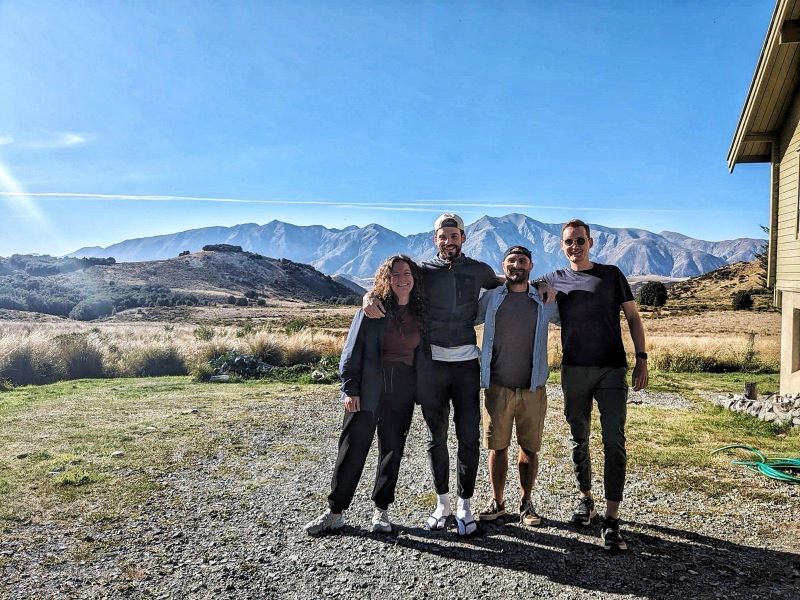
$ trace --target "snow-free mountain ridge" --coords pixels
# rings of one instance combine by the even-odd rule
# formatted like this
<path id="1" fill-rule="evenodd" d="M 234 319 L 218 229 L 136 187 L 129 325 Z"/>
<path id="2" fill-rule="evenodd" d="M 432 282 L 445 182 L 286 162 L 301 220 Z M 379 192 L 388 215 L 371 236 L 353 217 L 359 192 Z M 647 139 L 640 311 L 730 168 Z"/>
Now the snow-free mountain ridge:
<path id="1" fill-rule="evenodd" d="M 166 259 L 186 250 L 196 252 L 205 245 L 223 243 L 241 246 L 245 250 L 268 256 L 306 263 L 329 275 L 343 275 L 358 279 L 372 277 L 383 259 L 392 254 L 404 253 L 419 261 L 435 256 L 432 231 L 405 236 L 377 224 L 335 230 L 321 226 L 299 226 L 274 220 L 264 225 L 250 223 L 227 227 L 210 227 L 157 236 L 127 240 L 104 248 L 92 247 L 82 248 L 70 255 L 78 257 L 114 257 L 119 263 Z M 735 262 L 752 260 L 764 241 L 759 239 L 745 238 L 716 242 L 700 240 L 666 230 L 658 234 L 646 230 L 630 228 L 614 228 L 590 224 L 595 242 L 591 255 L 595 261 L 617 265 L 628 276 L 693 277 Z M 561 225 L 541 222 L 521 214 L 510 214 L 500 217 L 484 216 L 466 227 L 467 240 L 463 250 L 466 255 L 484 261 L 499 271 L 503 253 L 510 245 L 523 244 L 532 249 L 535 265 L 534 274 L 538 275 L 564 266 L 566 262 L 559 246 Z"/>

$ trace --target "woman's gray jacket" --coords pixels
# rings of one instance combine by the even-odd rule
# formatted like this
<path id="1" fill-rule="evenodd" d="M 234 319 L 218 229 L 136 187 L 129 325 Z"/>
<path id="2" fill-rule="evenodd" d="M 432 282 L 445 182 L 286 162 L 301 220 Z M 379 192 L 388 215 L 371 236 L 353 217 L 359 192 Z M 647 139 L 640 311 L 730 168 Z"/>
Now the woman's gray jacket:
<path id="1" fill-rule="evenodd" d="M 384 383 L 382 369 L 382 344 L 387 317 L 375 319 L 366 318 L 362 308 L 355 315 L 349 330 L 340 361 L 339 371 L 342 382 L 342 396 L 359 396 L 361 410 L 377 412 L 381 395 L 384 390 Z M 421 404 L 423 394 L 431 388 L 432 361 L 429 341 L 423 337 L 415 352 L 416 389 L 415 402 Z"/>

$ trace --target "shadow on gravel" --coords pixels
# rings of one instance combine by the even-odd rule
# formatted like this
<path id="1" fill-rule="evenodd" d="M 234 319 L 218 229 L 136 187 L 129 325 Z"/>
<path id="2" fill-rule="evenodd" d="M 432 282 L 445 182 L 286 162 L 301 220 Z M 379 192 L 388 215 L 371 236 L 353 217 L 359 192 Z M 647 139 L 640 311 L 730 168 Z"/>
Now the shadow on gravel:
<path id="1" fill-rule="evenodd" d="M 515 523 L 485 524 L 474 537 L 460 539 L 452 529 L 445 532 L 431 532 L 420 528 L 400 527 L 392 534 L 366 534 L 372 539 L 453 560 L 545 577 L 556 583 L 588 591 L 631 595 L 661 600 L 680 598 L 796 598 L 800 582 L 800 554 L 747 546 L 674 528 L 631 522 L 623 529 L 631 549 L 625 554 L 612 556 L 603 549 L 599 536 L 599 526 L 579 528 L 566 522 L 547 520 L 542 528 L 525 528 Z M 365 532 L 348 528 L 341 534 L 361 537 Z"/>

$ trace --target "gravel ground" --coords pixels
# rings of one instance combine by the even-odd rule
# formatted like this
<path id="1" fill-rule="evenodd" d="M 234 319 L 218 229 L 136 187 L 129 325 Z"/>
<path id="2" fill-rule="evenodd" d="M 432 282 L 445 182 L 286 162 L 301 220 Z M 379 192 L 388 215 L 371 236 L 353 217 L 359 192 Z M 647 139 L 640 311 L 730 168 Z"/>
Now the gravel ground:
<path id="1" fill-rule="evenodd" d="M 559 389 L 551 386 L 543 464 L 534 500 L 546 523 L 538 529 L 523 528 L 512 517 L 502 523 L 483 526 L 478 535 L 463 541 L 452 531 L 431 534 L 420 527 L 431 507 L 430 480 L 425 460 L 423 420 L 417 411 L 392 513 L 397 529 L 391 534 L 369 533 L 372 458 L 341 533 L 315 538 L 307 537 L 301 526 L 322 511 L 333 462 L 341 414 L 330 396 L 303 391 L 265 400 L 261 409 L 269 430 L 242 425 L 230 435 L 231 442 L 212 457 L 161 479 L 164 489 L 121 521 L 106 526 L 79 522 L 66 527 L 43 524 L 12 524 L 0 536 L 0 598 L 221 598 L 677 598 L 800 598 L 800 540 L 781 534 L 781 523 L 798 520 L 797 508 L 776 510 L 731 498 L 710 499 L 689 489 L 674 494 L 650 485 L 660 474 L 631 473 L 623 515 L 630 552 L 620 556 L 607 556 L 599 542 L 599 525 L 584 529 L 569 525 L 573 492 Z M 692 406 L 675 394 L 644 393 L 632 399 L 664 408 Z M 487 501 L 488 491 L 484 459 L 476 494 L 477 505 Z M 509 474 L 509 506 L 516 502 L 516 471 Z M 792 497 L 800 500 L 800 488 L 785 488 Z"/>

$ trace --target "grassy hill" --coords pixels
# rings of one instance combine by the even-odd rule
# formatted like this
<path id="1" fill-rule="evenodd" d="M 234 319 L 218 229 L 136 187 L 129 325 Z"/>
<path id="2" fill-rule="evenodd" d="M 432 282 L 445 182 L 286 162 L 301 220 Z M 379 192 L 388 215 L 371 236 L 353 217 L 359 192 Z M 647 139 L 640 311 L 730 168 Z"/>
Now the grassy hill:
<path id="1" fill-rule="evenodd" d="M 50 257 L 15 257 L 2 261 L 4 275 L 0 275 L 0 308 L 64 316 L 85 320 L 108 315 L 115 311 L 146 306 L 193 306 L 217 303 L 235 303 L 241 306 L 264 304 L 270 300 L 296 300 L 308 302 L 344 303 L 358 300 L 352 290 L 310 266 L 283 259 L 273 259 L 229 246 L 218 246 L 202 251 L 165 260 L 134 263 L 79 263 L 74 259 L 54 259 Z"/>
<path id="2" fill-rule="evenodd" d="M 702 275 L 669 285 L 667 307 L 672 308 L 686 308 L 709 309 L 731 308 L 734 294 L 739 291 L 748 291 L 753 295 L 754 303 L 754 309 L 763 310 L 771 308 L 772 293 L 764 293 L 761 287 L 760 280 L 762 273 L 759 261 L 755 261 L 734 263 Z"/>

